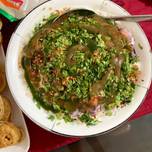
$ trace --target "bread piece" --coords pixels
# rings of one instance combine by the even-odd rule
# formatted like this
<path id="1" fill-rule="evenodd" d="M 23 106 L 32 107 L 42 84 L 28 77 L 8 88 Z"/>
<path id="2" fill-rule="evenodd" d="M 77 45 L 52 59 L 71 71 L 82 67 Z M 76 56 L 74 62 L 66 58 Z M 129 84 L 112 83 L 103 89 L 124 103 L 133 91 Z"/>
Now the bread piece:
<path id="1" fill-rule="evenodd" d="M 8 121 L 10 117 L 11 113 L 11 105 L 9 99 L 3 96 L 0 96 L 0 121 Z"/>
<path id="2" fill-rule="evenodd" d="M 1 122 L 0 125 L 0 148 L 5 147 L 11 145 L 13 145 L 17 143 L 21 140 L 22 135 L 21 130 L 12 123 L 8 122 Z"/>
<path id="3" fill-rule="evenodd" d="M 4 71 L 1 65 L 0 66 L 0 93 L 5 89 L 6 85 L 6 80 Z"/>

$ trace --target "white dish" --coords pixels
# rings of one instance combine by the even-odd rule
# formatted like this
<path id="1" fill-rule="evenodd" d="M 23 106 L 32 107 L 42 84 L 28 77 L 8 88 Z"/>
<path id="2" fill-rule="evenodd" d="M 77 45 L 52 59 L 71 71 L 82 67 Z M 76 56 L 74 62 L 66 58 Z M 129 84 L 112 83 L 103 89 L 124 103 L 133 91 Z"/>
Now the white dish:
<path id="1" fill-rule="evenodd" d="M 143 31 L 138 24 L 134 23 L 130 23 L 122 22 L 121 26 L 127 29 L 132 33 L 135 40 L 135 48 L 136 52 L 139 57 L 140 61 L 141 74 L 139 83 L 134 95 L 134 97 L 131 103 L 121 109 L 116 110 L 116 112 L 111 116 L 105 116 L 101 117 L 102 122 L 95 126 L 87 127 L 86 125 L 80 124 L 76 122 L 70 123 L 66 123 L 61 120 L 61 121 L 56 120 L 52 121 L 47 118 L 48 117 L 46 111 L 42 109 L 39 110 L 33 100 L 29 90 L 25 82 L 21 71 L 18 66 L 19 55 L 24 46 L 32 36 L 32 32 L 35 26 L 42 21 L 42 19 L 48 16 L 56 10 L 73 9 L 89 9 L 98 12 L 102 11 L 108 14 L 119 15 L 127 15 L 128 13 L 123 9 L 114 3 L 110 1 L 105 0 L 99 1 L 101 0 L 71 0 L 73 1 L 67 0 L 53 0 L 45 3 L 41 5 L 35 9 L 29 14 L 25 18 L 20 24 L 11 38 L 8 48 L 7 52 L 6 73 L 9 86 L 12 93 L 17 103 L 22 110 L 30 119 L 43 128 L 49 131 L 63 135 L 74 136 L 89 136 L 98 134 L 106 132 L 118 126 L 128 119 L 136 110 L 142 102 L 145 96 L 150 85 L 151 79 L 151 59 L 150 46 L 146 37 Z M 138 42 L 143 46 L 143 50 L 139 49 Z"/>
<path id="2" fill-rule="evenodd" d="M 23 129 L 23 139 L 18 144 L 11 146 L 6 147 L 4 148 L 0 148 L 0 152 L 27 152 L 29 148 L 30 144 L 30 141 L 28 132 L 26 124 L 22 113 L 18 106 L 16 104 L 9 90 L 8 85 L 3 94 L 4 95 L 10 99 L 12 107 L 12 110 L 11 121 L 21 128 Z M 0 45 L 0 63 L 4 64 L 5 60 L 5 56 L 3 50 L 3 49 Z"/>

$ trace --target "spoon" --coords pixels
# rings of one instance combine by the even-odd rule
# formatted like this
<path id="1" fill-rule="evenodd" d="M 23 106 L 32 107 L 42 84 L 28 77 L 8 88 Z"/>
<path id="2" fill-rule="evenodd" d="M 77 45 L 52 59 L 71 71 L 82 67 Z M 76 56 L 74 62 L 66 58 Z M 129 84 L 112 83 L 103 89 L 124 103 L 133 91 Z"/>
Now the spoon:
<path id="1" fill-rule="evenodd" d="M 148 21 L 152 20 L 152 14 L 144 15 L 131 15 L 115 16 L 102 16 L 102 14 L 97 13 L 91 10 L 83 9 L 78 9 L 76 10 L 68 11 L 63 14 L 62 14 L 54 20 L 54 21 L 58 20 L 61 16 L 65 15 L 71 12 L 77 12 L 81 15 L 84 16 L 88 16 L 96 14 L 106 19 L 111 19 L 116 21 L 120 21 L 135 22 Z"/>
<path id="2" fill-rule="evenodd" d="M 152 14 L 147 14 L 149 15 L 134 15 L 120 16 L 115 16 L 105 17 L 103 18 L 110 19 L 117 21 L 121 21 L 134 22 L 151 21 L 150 20 L 152 21 Z"/>

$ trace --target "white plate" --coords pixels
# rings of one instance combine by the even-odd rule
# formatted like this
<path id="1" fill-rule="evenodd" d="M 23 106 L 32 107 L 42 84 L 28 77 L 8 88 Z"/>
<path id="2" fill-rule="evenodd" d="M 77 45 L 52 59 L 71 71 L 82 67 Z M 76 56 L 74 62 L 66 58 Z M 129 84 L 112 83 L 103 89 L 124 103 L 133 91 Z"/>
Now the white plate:
<path id="1" fill-rule="evenodd" d="M 28 42 L 32 35 L 32 31 L 37 24 L 42 21 L 43 18 L 48 16 L 56 10 L 63 10 L 66 8 L 75 9 L 79 9 L 81 8 L 93 10 L 97 12 L 106 12 L 107 14 L 120 15 L 129 15 L 126 11 L 114 3 L 110 1 L 104 0 L 106 1 L 96 0 L 53 0 L 45 3 L 35 9 L 28 15 L 26 17 L 20 24 L 11 38 L 8 48 L 7 53 L 6 71 L 8 83 L 12 93 L 16 101 L 19 106 L 28 117 L 37 124 L 43 128 L 49 131 L 63 135 L 74 136 L 89 136 L 94 135 L 108 131 L 113 128 L 121 124 L 129 118 L 136 110 L 139 106 L 143 100 L 145 96 L 150 85 L 151 79 L 151 59 L 150 46 L 146 37 L 143 31 L 138 24 L 134 23 L 125 22 L 120 25 L 130 31 L 131 31 L 135 39 L 136 44 L 135 47 L 136 52 L 140 59 L 141 75 L 139 85 L 136 90 L 132 102 L 125 107 L 116 111 L 113 116 L 105 116 L 101 117 L 102 122 L 95 126 L 88 127 L 83 124 L 79 124 L 75 122 L 71 123 L 64 123 L 61 119 L 61 121 L 56 120 L 51 122 L 47 117 L 47 113 L 44 109 L 39 110 L 33 101 L 32 97 L 25 81 L 24 80 L 22 71 L 18 67 L 19 54 L 22 50 L 24 45 Z M 142 51 L 138 46 L 139 42 L 143 47 Z"/>
<path id="2" fill-rule="evenodd" d="M 18 106 L 16 104 L 12 97 L 10 92 L 8 86 L 7 87 L 4 91 L 3 95 L 4 95 L 10 99 L 12 107 L 12 110 L 11 121 L 21 128 L 23 129 L 23 139 L 18 144 L 11 146 L 6 147 L 4 148 L 0 148 L 0 152 L 27 152 L 29 148 L 30 144 L 30 141 L 28 132 L 26 124 L 22 113 Z M 5 57 L 2 46 L 0 46 L 0 63 L 4 64 L 5 60 Z"/>

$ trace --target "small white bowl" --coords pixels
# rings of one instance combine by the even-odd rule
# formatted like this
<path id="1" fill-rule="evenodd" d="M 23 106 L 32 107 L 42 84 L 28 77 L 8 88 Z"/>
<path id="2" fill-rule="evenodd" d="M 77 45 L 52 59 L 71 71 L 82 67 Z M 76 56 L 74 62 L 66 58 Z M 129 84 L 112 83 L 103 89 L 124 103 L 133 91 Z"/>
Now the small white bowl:
<path id="1" fill-rule="evenodd" d="M 121 22 L 121 26 L 125 28 L 132 33 L 135 40 L 135 48 L 136 52 L 139 57 L 140 61 L 141 74 L 139 83 L 131 103 L 124 107 L 116 110 L 112 116 L 102 116 L 101 121 L 98 125 L 89 127 L 83 124 L 78 124 L 77 122 L 69 123 L 65 123 L 62 119 L 61 121 L 57 120 L 52 121 L 48 119 L 48 113 L 42 109 L 38 109 L 35 103 L 24 79 L 22 71 L 18 65 L 20 53 L 25 45 L 29 40 L 31 38 L 34 27 L 53 12 L 57 10 L 74 9 L 87 9 L 92 10 L 98 12 L 106 12 L 106 14 L 121 15 L 128 15 L 128 12 L 122 8 L 111 1 L 103 0 L 51 0 L 53 1 L 48 1 L 38 7 L 28 14 L 21 22 L 16 30 L 13 34 L 9 43 L 7 52 L 6 65 L 6 73 L 9 86 L 12 93 L 18 105 L 25 114 L 34 122 L 41 127 L 51 132 L 57 133 L 62 135 L 73 136 L 88 136 L 95 135 L 106 132 L 118 126 L 128 119 L 137 109 L 142 102 L 150 86 L 152 71 L 150 47 L 149 43 L 143 31 L 139 25 L 135 23 L 127 22 Z M 142 51 L 139 47 L 139 43 L 143 46 Z"/>

